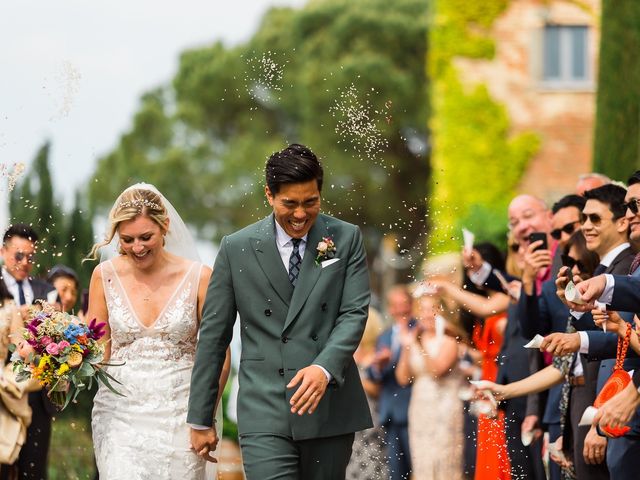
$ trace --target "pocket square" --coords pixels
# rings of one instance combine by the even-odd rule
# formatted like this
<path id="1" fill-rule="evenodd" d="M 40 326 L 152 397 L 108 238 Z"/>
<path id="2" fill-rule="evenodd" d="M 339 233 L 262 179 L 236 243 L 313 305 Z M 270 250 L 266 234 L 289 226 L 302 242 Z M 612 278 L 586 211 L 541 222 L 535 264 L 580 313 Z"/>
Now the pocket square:
<path id="1" fill-rule="evenodd" d="M 321 267 L 324 268 L 340 260 L 340 258 L 332 258 L 334 259 L 329 259 L 322 262 L 321 263 Z"/>

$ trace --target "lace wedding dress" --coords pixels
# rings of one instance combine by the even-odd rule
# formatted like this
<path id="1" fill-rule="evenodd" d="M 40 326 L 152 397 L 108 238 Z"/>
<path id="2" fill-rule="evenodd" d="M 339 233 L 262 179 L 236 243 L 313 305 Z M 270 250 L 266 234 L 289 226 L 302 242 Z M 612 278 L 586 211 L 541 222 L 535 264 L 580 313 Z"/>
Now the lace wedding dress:
<path id="1" fill-rule="evenodd" d="M 197 332 L 197 291 L 202 265 L 194 262 L 154 323 L 147 328 L 139 321 L 111 261 L 101 263 L 103 282 L 111 330 L 111 362 L 126 362 L 121 366 L 108 367 L 108 372 L 122 383 L 113 385 L 124 397 L 116 395 L 101 384 L 95 397 L 92 421 L 94 447 L 100 480 L 120 480 L 173 479 L 196 480 L 217 478 L 208 468 L 205 477 L 205 462 L 190 449 L 189 430 L 186 419 L 191 373 L 195 355 Z"/>

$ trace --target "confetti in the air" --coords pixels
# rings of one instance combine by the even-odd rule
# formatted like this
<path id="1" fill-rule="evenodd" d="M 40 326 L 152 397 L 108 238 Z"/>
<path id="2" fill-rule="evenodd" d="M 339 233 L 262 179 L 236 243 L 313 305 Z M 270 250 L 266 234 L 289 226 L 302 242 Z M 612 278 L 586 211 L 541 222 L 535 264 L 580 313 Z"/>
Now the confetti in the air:
<path id="1" fill-rule="evenodd" d="M 349 143 L 358 153 L 366 155 L 368 159 L 378 159 L 378 155 L 388 146 L 388 142 L 377 126 L 379 118 L 385 118 L 389 124 L 391 117 L 385 112 L 380 112 L 375 109 L 369 99 L 370 93 L 360 95 L 355 85 L 351 84 L 348 88 L 341 92 L 339 97 L 331 109 L 331 113 L 337 121 L 335 131 L 340 137 L 340 143 Z M 387 110 L 390 108 L 391 102 L 384 105 Z"/>
<path id="2" fill-rule="evenodd" d="M 3 163 L 0 166 L 0 178 L 7 178 L 7 188 L 10 193 L 14 189 L 18 179 L 25 169 L 25 165 L 22 163 L 15 163 L 10 166 Z M 0 190 L 3 190 L 4 186 L 4 182 L 0 182 Z"/>

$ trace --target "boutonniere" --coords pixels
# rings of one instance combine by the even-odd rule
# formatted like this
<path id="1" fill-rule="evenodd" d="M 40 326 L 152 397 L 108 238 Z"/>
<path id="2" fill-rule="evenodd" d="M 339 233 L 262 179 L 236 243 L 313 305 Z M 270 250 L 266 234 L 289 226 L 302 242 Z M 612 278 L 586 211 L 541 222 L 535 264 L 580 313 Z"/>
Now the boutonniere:
<path id="1" fill-rule="evenodd" d="M 315 259 L 316 265 L 320 265 L 322 261 L 335 257 L 336 247 L 331 237 L 323 237 L 323 239 L 318 243 L 317 248 L 317 255 Z"/>

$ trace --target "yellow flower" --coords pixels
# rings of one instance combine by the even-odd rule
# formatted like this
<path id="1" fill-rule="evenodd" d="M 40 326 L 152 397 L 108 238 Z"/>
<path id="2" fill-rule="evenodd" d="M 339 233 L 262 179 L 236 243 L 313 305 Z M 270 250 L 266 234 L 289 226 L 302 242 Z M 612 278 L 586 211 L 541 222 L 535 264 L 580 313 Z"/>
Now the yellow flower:
<path id="1" fill-rule="evenodd" d="M 71 369 L 67 363 L 62 363 L 56 372 L 58 376 L 62 376 L 63 375 L 68 371 Z"/>
<path id="2" fill-rule="evenodd" d="M 43 369 L 44 369 L 46 365 L 50 363 L 50 356 L 45 354 L 41 358 L 38 365 L 38 368 Z"/>
<path id="3" fill-rule="evenodd" d="M 75 368 L 79 366 L 82 362 L 83 360 L 83 356 L 80 352 L 76 351 L 72 351 L 69 355 L 68 360 L 68 364 L 71 368 Z"/>

